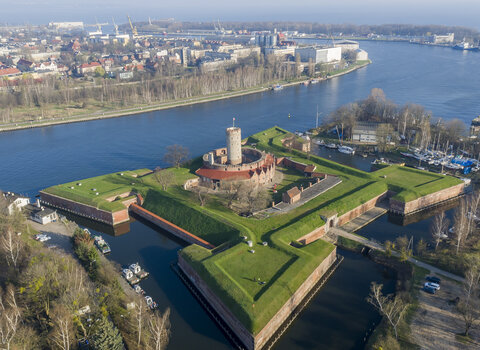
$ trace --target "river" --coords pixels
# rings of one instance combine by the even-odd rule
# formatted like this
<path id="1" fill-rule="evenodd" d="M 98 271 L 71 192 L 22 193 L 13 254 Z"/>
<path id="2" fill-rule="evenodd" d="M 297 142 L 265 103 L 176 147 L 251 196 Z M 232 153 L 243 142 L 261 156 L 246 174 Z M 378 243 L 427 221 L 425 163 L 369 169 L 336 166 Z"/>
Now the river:
<path id="1" fill-rule="evenodd" d="M 457 117 L 467 122 L 478 114 L 480 101 L 477 85 L 480 77 L 479 53 L 456 51 L 448 48 L 419 46 L 406 43 L 362 42 L 360 46 L 368 51 L 373 64 L 347 75 L 307 87 L 302 85 L 288 88 L 278 92 L 267 92 L 230 99 L 119 118 L 0 133 L 0 188 L 34 196 L 40 189 L 57 184 L 125 169 L 152 168 L 165 165 L 162 160 L 165 146 L 177 143 L 188 147 L 192 156 L 197 156 L 213 148 L 224 145 L 224 129 L 231 124 L 233 116 L 245 136 L 275 125 L 292 130 L 303 130 L 315 126 L 316 105 L 324 117 L 340 105 L 367 97 L 372 88 L 382 88 L 388 97 L 398 103 L 412 102 L 421 104 L 438 116 L 449 118 Z M 364 257 L 341 251 L 346 258 L 337 271 L 278 344 L 278 349 L 313 348 L 361 349 L 366 332 L 379 320 L 378 314 L 365 302 L 370 282 L 374 280 L 386 284 L 390 291 L 394 283 L 390 274 Z M 229 343 L 170 269 L 169 264 L 174 260 L 180 245 L 162 232 L 136 221 L 131 224 L 129 233 L 115 237 L 106 236 L 113 249 L 110 258 L 122 264 L 138 261 L 152 273 L 142 286 L 163 308 L 170 307 L 172 311 L 172 334 L 170 349 L 199 348 L 230 348 Z M 342 158 L 336 153 L 331 157 L 363 169 L 370 160 Z M 393 225 L 385 216 L 362 230 L 381 232 L 384 225 Z M 412 232 L 415 224 L 411 224 L 405 228 Z M 395 230 L 401 226 L 389 226 L 389 230 Z"/>

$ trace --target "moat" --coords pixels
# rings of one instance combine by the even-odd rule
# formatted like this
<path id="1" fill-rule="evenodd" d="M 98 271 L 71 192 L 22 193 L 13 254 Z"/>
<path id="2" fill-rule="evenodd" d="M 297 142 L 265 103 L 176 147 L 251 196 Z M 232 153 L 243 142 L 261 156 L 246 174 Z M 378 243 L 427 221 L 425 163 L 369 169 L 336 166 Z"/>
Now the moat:
<path id="1" fill-rule="evenodd" d="M 8 133 L 0 135 L 2 169 L 8 169 L 0 174 L 0 182 L 3 188 L 33 195 L 40 189 L 55 184 L 127 168 L 153 167 L 158 164 L 165 146 L 177 142 L 188 146 L 195 156 L 224 144 L 220 131 L 229 121 L 232 113 L 238 113 L 248 134 L 275 123 L 287 128 L 302 130 L 314 124 L 314 113 L 316 102 L 327 112 L 339 105 L 366 96 L 370 87 L 383 87 L 389 97 L 399 102 L 411 100 L 408 83 L 396 92 L 385 88 L 392 79 L 385 62 L 383 76 L 374 68 L 377 62 L 381 68 L 382 60 L 396 52 L 415 50 L 419 47 L 402 44 L 391 44 L 371 43 L 378 46 L 376 51 L 369 48 L 374 64 L 363 70 L 316 87 L 294 87 L 275 94 L 270 93 L 132 117 Z M 366 331 L 378 320 L 378 316 L 365 301 L 370 281 L 375 280 L 385 283 L 382 268 L 363 257 L 340 251 L 346 258 L 336 273 L 280 342 L 278 348 L 309 348 L 314 347 L 361 348 Z M 174 260 L 180 244 L 140 222 L 133 222 L 130 233 L 119 237 L 106 237 L 113 249 L 112 259 L 121 263 L 127 263 L 137 259 L 153 274 L 144 286 L 160 304 L 162 309 L 169 305 L 172 309 L 173 336 L 170 347 L 175 349 L 196 346 L 200 348 L 231 346 L 170 269 L 169 263 Z M 449 117 L 455 116 L 451 106 L 442 104 L 434 88 L 437 82 L 432 79 L 430 96 L 421 96 L 417 102 L 425 104 L 436 113 Z M 437 55 L 444 55 L 460 64 L 468 64 L 469 57 L 440 48 L 420 48 L 422 54 L 433 60 L 444 60 Z M 472 114 L 477 104 L 468 97 L 468 87 L 462 86 L 460 99 L 467 102 L 465 119 L 469 118 L 468 109 Z M 347 318 L 336 312 L 340 308 L 356 316 Z M 285 115 L 285 110 L 295 111 L 289 121 Z M 460 69 L 457 83 L 468 84 L 462 78 Z M 363 164 L 359 158 L 354 158 L 354 162 Z M 399 75 L 409 73 L 403 70 Z M 441 83 L 438 90 L 443 90 Z"/>

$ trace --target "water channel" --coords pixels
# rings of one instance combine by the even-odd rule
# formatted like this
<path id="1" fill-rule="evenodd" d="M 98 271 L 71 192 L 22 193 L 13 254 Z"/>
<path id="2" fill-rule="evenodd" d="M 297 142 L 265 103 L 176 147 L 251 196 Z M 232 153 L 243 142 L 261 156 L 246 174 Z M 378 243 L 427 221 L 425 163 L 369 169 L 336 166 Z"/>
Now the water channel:
<path id="1" fill-rule="evenodd" d="M 377 87 L 384 89 L 388 97 L 398 103 L 412 102 L 423 104 L 436 115 L 448 118 L 458 117 L 466 121 L 478 114 L 480 99 L 477 86 L 480 77 L 479 54 L 472 52 L 463 53 L 446 48 L 421 46 L 404 43 L 361 42 L 361 47 L 367 50 L 374 63 L 351 74 L 312 86 L 296 86 L 277 92 L 268 92 L 226 100 L 120 118 L 10 132 L 0 133 L 0 188 L 33 196 L 42 188 L 61 183 L 125 169 L 152 168 L 161 164 L 165 146 L 176 143 L 188 146 L 193 157 L 224 144 L 224 130 L 235 116 L 244 136 L 275 125 L 292 130 L 304 130 L 315 125 L 315 114 L 317 103 L 323 116 L 343 104 L 366 97 L 372 88 Z M 394 281 L 392 273 L 362 256 L 339 250 L 345 259 L 336 272 L 276 346 L 280 349 L 313 348 L 362 349 L 365 335 L 379 320 L 379 316 L 365 300 L 371 280 L 386 284 L 387 290 L 393 290 Z M 160 305 L 161 309 L 171 307 L 173 331 L 169 349 L 219 349 L 232 347 L 169 267 L 181 244 L 162 232 L 139 221 L 134 221 L 124 229 L 124 234 L 114 236 L 104 235 L 112 247 L 111 259 L 121 264 L 139 261 L 152 275 L 141 285 Z M 360 233 L 379 240 L 394 239 L 397 234 L 410 233 L 419 237 L 425 234 L 431 219 L 420 217 L 418 222 L 406 223 L 384 216 L 363 229 Z M 333 151 L 323 155 L 367 171 L 372 159 L 346 156 Z"/>

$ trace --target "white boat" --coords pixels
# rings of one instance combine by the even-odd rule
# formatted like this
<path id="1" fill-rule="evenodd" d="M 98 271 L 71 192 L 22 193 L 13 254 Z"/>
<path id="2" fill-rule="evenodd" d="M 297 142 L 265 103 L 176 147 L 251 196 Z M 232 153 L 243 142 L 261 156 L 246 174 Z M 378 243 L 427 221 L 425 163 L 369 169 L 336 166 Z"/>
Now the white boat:
<path id="1" fill-rule="evenodd" d="M 137 277 L 142 278 L 146 278 L 149 274 L 148 272 L 144 271 L 138 263 L 134 263 L 129 266 L 129 270 L 133 272 Z"/>
<path id="2" fill-rule="evenodd" d="M 283 89 L 283 86 L 279 84 L 278 84 L 272 87 L 273 92 L 274 91 L 279 91 Z"/>
<path id="3" fill-rule="evenodd" d="M 322 140 L 315 140 L 313 141 L 316 145 L 323 146 L 325 145 L 325 142 Z"/>
<path id="4" fill-rule="evenodd" d="M 134 284 L 138 283 L 140 281 L 139 278 L 136 277 L 131 270 L 127 269 L 123 269 L 122 271 L 122 275 L 129 283 L 133 285 Z"/>
<path id="5" fill-rule="evenodd" d="M 145 291 L 139 286 L 141 285 L 136 284 L 138 285 L 134 285 L 133 287 L 134 291 L 138 294 L 142 294 L 141 295 L 145 294 Z"/>
<path id="6" fill-rule="evenodd" d="M 313 79 L 309 82 L 312 84 L 316 84 L 320 82 L 320 80 L 318 79 Z"/>
<path id="7" fill-rule="evenodd" d="M 338 151 L 342 153 L 347 154 L 353 155 L 355 152 L 356 151 L 352 148 L 347 146 L 343 146 L 343 145 L 338 147 Z"/>
<path id="8" fill-rule="evenodd" d="M 336 149 L 337 147 L 338 146 L 334 143 L 328 143 L 330 144 L 326 144 L 325 147 L 332 149 Z"/>
<path id="9" fill-rule="evenodd" d="M 153 310 L 157 308 L 158 306 L 156 302 L 154 301 L 153 300 L 150 296 L 145 296 L 145 300 L 148 307 Z"/>

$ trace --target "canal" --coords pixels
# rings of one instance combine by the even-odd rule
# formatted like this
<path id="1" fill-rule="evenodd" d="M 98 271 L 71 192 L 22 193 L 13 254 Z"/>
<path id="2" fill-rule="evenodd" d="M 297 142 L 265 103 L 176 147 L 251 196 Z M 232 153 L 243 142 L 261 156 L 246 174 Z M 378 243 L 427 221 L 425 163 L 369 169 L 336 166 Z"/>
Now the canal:
<path id="1" fill-rule="evenodd" d="M 480 79 L 479 53 L 465 53 L 445 48 L 420 46 L 403 43 L 362 42 L 360 46 L 368 51 L 373 64 L 348 75 L 311 86 L 296 86 L 277 92 L 268 92 L 225 100 L 120 118 L 10 132 L 0 134 L 0 188 L 34 196 L 40 189 L 57 184 L 125 169 L 152 168 L 165 165 L 162 159 L 166 145 L 177 143 L 188 147 L 192 157 L 224 144 L 224 130 L 235 116 L 244 136 L 275 125 L 292 130 L 304 130 L 315 125 L 316 105 L 324 117 L 340 105 L 365 98 L 374 87 L 383 88 L 388 97 L 398 103 L 412 102 L 422 104 L 436 115 L 446 118 L 460 117 L 466 122 L 478 113 L 480 100 L 476 84 Z M 311 348 L 362 349 L 366 333 L 379 321 L 379 316 L 365 300 L 371 280 L 384 283 L 391 292 L 394 284 L 393 274 L 362 256 L 340 251 L 346 258 L 330 281 L 322 289 L 277 345 L 281 349 Z M 135 220 L 124 230 L 125 234 L 114 236 L 104 235 L 112 247 L 111 259 L 121 264 L 139 262 L 152 274 L 143 284 L 143 288 L 159 303 L 162 310 L 169 306 L 172 311 L 172 328 L 171 349 L 197 348 L 202 349 L 230 348 L 230 344 L 169 267 L 181 245 L 163 232 Z M 378 240 L 393 239 L 393 234 L 405 232 L 425 233 L 428 218 L 402 226 L 385 216 L 362 229 L 362 234 L 378 236 L 387 232 L 393 233 Z M 365 170 L 371 159 L 347 158 L 335 151 L 325 156 Z"/>

